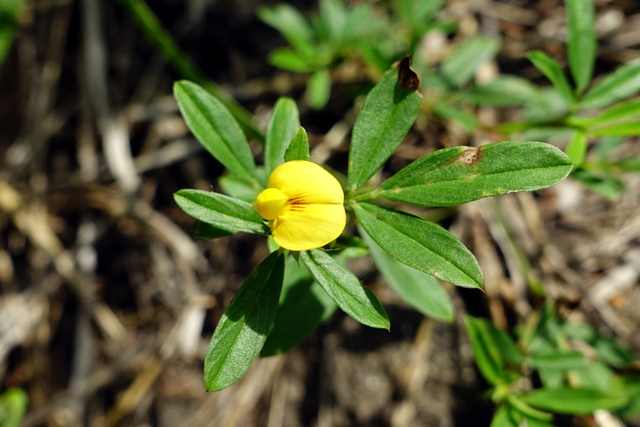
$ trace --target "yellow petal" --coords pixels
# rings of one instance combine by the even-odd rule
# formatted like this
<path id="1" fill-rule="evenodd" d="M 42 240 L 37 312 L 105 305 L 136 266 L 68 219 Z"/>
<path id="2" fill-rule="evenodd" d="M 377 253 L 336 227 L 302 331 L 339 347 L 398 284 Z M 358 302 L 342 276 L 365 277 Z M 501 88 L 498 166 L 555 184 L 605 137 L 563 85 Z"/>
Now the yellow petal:
<path id="1" fill-rule="evenodd" d="M 268 188 L 259 194 L 256 200 L 255 208 L 264 219 L 271 220 L 277 218 L 288 199 L 288 197 L 281 191 L 276 188 Z"/>
<path id="2" fill-rule="evenodd" d="M 302 251 L 321 247 L 331 242 L 340 236 L 346 224 L 346 214 L 343 204 L 304 204 L 300 205 L 287 205 L 271 225 L 272 234 L 276 243 L 282 247 L 294 251 Z"/>
<path id="3" fill-rule="evenodd" d="M 344 201 L 344 193 L 338 181 L 328 172 L 320 166 L 314 163 L 307 161 L 290 161 L 282 164 L 274 169 L 269 179 L 268 187 L 280 189 L 289 199 L 292 203 L 299 204 L 337 204 L 342 205 Z"/>

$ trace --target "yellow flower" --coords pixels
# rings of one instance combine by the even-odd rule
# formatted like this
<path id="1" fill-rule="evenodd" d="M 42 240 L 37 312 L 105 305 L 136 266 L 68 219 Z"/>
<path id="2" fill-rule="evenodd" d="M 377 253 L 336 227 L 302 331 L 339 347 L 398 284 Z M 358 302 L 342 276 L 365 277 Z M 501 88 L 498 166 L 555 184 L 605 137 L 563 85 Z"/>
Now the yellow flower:
<path id="1" fill-rule="evenodd" d="M 342 232 L 346 223 L 346 215 L 344 207 L 344 193 L 338 181 L 328 172 L 318 165 L 308 161 L 297 160 L 283 163 L 274 169 L 269 179 L 268 188 L 258 195 L 255 208 L 264 219 L 268 220 L 275 242 L 282 247 L 294 251 L 302 251 L 320 247 L 336 239 Z"/>

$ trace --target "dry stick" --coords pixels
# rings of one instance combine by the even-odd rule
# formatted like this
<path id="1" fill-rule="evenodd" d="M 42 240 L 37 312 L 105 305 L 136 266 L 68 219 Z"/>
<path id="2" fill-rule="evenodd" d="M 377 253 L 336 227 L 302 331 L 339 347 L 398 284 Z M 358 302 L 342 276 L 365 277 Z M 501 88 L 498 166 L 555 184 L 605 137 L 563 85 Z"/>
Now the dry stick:
<path id="1" fill-rule="evenodd" d="M 106 70 L 106 49 L 102 34 L 102 28 L 98 2 L 94 0 L 83 0 L 81 4 L 84 41 L 83 47 L 84 55 L 85 73 L 91 105 L 95 112 L 98 126 L 103 139 L 103 148 L 106 162 L 113 176 L 127 193 L 133 193 L 141 183 L 136 171 L 130 149 L 128 129 L 123 118 L 118 118 L 112 113 L 109 103 Z"/>

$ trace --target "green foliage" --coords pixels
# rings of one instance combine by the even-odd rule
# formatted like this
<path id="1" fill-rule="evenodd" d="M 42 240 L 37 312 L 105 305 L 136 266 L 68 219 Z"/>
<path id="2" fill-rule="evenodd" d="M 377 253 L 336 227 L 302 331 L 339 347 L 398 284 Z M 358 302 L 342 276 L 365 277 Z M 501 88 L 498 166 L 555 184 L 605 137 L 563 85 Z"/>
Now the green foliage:
<path id="1" fill-rule="evenodd" d="M 8 53 L 13 41 L 15 29 L 17 27 L 20 14 L 26 2 L 23 0 L 3 0 L 0 4 L 0 69 Z"/>
<path id="2" fill-rule="evenodd" d="M 28 396 L 26 392 L 19 388 L 10 388 L 0 395 L 0 424 L 4 427 L 19 427 L 27 409 L 28 401 Z"/>
<path id="3" fill-rule="evenodd" d="M 426 316 L 449 322 L 453 321 L 454 315 L 453 303 L 445 290 L 440 286 L 439 282 L 435 277 L 401 263 L 390 255 L 373 241 L 363 229 L 359 231 L 368 246 L 370 253 L 378 269 L 392 289 L 396 291 L 405 302 Z"/>
<path id="4" fill-rule="evenodd" d="M 467 330 L 473 349 L 477 365 L 481 373 L 493 387 L 492 398 L 499 407 L 491 425 L 501 426 L 518 425 L 525 418 L 530 425 L 550 425 L 551 413 L 565 414 L 588 415 L 599 409 L 606 409 L 617 413 L 621 416 L 636 416 L 640 407 L 640 396 L 637 377 L 619 375 L 613 370 L 631 364 L 635 359 L 630 352 L 611 339 L 603 336 L 587 324 L 565 322 L 556 315 L 552 306 L 546 306 L 538 313 L 533 314 L 532 321 L 525 322 L 526 327 L 519 329 L 519 338 L 517 342 L 506 333 L 487 320 L 470 317 L 465 318 Z M 524 385 L 529 383 L 533 371 L 538 375 L 542 383 L 538 388 L 532 390 Z"/>
<path id="5" fill-rule="evenodd" d="M 263 346 L 276 314 L 284 273 L 284 255 L 279 252 L 273 252 L 251 274 L 236 293 L 234 299 L 226 309 L 212 337 L 205 359 L 204 381 L 208 391 L 217 391 L 227 387 L 235 382 L 244 374 L 261 350 Z"/>
<path id="6" fill-rule="evenodd" d="M 416 118 L 422 97 L 412 90 L 404 89 L 398 86 L 397 72 L 390 70 L 383 77 L 378 85 L 370 92 L 354 125 L 350 151 L 348 176 L 350 190 L 356 190 L 363 186 L 392 154 L 401 142 Z"/>
<path id="7" fill-rule="evenodd" d="M 209 390 L 219 390 L 238 380 L 259 353 L 265 356 L 282 353 L 295 346 L 338 308 L 362 324 L 376 328 L 389 329 L 389 320 L 381 303 L 340 260 L 339 256 L 362 256 L 370 252 L 385 278 L 404 300 L 426 315 L 449 321 L 454 317 L 451 301 L 436 279 L 464 287 L 482 288 L 482 273 L 474 256 L 459 240 L 438 225 L 402 211 L 372 204 L 379 197 L 424 206 L 447 206 L 507 192 L 545 188 L 564 178 L 572 168 L 570 160 L 559 150 L 547 144 L 535 142 L 507 142 L 492 144 L 477 149 L 454 147 L 438 151 L 414 162 L 381 185 L 372 189 L 365 185 L 401 143 L 418 113 L 422 99 L 414 90 L 401 87 L 396 69 L 386 73 L 365 100 L 353 130 L 347 177 L 343 181 L 348 190 L 344 204 L 360 223 L 363 240 L 346 234 L 330 245 L 327 252 L 315 249 L 294 253 L 297 262 L 284 263 L 287 252 L 274 246 L 274 251 L 247 279 L 224 314 L 214 333 L 205 362 L 205 384 Z M 175 194 L 176 203 L 187 213 L 200 221 L 197 231 L 198 237 L 217 238 L 238 232 L 267 234 L 272 224 L 265 222 L 253 208 L 252 203 L 267 181 L 269 172 L 283 161 L 309 160 L 309 143 L 305 130 L 300 126 L 297 108 L 290 99 L 282 98 L 276 104 L 267 132 L 263 167 L 255 165 L 247 140 L 232 116 L 221 103 L 199 86 L 189 82 L 177 82 L 175 93 L 186 122 L 203 146 L 231 172 L 220 179 L 219 184 L 228 195 L 198 190 L 181 190 Z M 517 353 L 509 344 L 509 338 L 488 326 L 476 322 L 480 331 L 508 352 L 504 359 L 486 359 L 495 365 L 493 379 L 501 378 L 504 363 L 518 364 Z M 345 28 L 336 23 L 324 29 L 336 36 Z M 339 2 L 326 2 L 324 14 L 334 13 Z M 517 405 L 526 408 L 526 403 L 518 400 Z M 292 13 L 286 8 L 276 13 Z M 303 39 L 295 41 L 302 46 Z"/>

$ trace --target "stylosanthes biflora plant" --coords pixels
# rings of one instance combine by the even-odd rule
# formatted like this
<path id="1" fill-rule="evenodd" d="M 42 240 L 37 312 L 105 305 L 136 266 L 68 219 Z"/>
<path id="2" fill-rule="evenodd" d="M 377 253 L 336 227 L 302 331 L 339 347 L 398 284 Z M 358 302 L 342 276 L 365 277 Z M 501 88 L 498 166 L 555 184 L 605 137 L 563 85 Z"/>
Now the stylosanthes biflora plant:
<path id="1" fill-rule="evenodd" d="M 392 207 L 396 201 L 422 206 L 449 206 L 515 191 L 543 189 L 562 180 L 571 172 L 572 162 L 557 148 L 541 142 L 511 141 L 475 147 L 453 147 L 439 150 L 414 162 L 378 186 L 370 180 L 400 144 L 414 122 L 422 100 L 414 86 L 407 88 L 392 68 L 368 94 L 353 129 L 347 176 L 336 176 L 310 160 L 307 135 L 299 123 L 297 107 L 291 99 L 281 98 L 276 104 L 267 130 L 263 166 L 256 166 L 246 138 L 235 120 L 216 98 L 194 83 L 181 81 L 175 84 L 175 95 L 187 125 L 204 147 L 229 171 L 218 182 L 225 193 L 184 189 L 175 194 L 176 203 L 188 214 L 199 220 L 198 237 L 214 238 L 241 232 L 271 236 L 271 253 L 255 269 L 239 289 L 217 325 L 205 358 L 204 379 L 207 390 L 216 391 L 231 385 L 243 375 L 258 355 L 267 356 L 282 353 L 298 344 L 338 308 L 359 322 L 375 328 L 390 329 L 389 319 L 381 303 L 344 264 L 344 257 L 370 255 L 392 288 L 411 305 L 424 314 L 447 322 L 453 319 L 452 303 L 438 280 L 469 288 L 483 288 L 482 273 L 473 254 L 445 228 Z"/>

